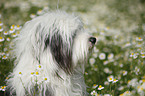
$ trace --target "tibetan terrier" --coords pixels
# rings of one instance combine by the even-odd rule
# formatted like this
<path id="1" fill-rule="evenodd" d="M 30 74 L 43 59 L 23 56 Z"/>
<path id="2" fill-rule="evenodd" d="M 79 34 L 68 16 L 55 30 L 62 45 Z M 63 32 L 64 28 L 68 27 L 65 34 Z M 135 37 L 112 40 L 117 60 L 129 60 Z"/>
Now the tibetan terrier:
<path id="1" fill-rule="evenodd" d="M 64 12 L 60 11 L 56 11 L 54 12 L 50 12 L 43 15 L 35 18 L 30 21 L 26 22 L 26 23 L 22 29 L 19 36 L 15 39 L 15 43 L 14 54 L 16 58 L 15 63 L 15 67 L 13 71 L 10 75 L 10 79 L 7 82 L 8 88 L 11 96 L 85 96 L 87 95 L 85 83 L 83 73 L 84 75 L 84 64 L 86 63 L 89 51 L 90 51 L 96 42 L 96 38 L 87 33 L 83 27 L 83 24 L 79 17 L 74 15 L 70 15 Z"/>

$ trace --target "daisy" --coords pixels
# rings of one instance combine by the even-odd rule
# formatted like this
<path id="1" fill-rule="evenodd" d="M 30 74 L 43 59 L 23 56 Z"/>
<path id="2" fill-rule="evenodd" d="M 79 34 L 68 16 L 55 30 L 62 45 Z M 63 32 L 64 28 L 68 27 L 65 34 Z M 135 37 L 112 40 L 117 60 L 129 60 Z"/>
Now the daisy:
<path id="1" fill-rule="evenodd" d="M 85 75 L 88 75 L 88 72 L 85 72 Z"/>
<path id="2" fill-rule="evenodd" d="M 15 29 L 11 29 L 10 28 L 9 33 L 14 33 L 15 31 Z"/>
<path id="3" fill-rule="evenodd" d="M 11 37 L 16 37 L 18 35 L 15 33 L 10 34 L 13 36 Z"/>
<path id="4" fill-rule="evenodd" d="M 114 79 L 114 77 L 112 76 L 110 76 L 106 79 L 108 79 L 108 82 L 112 82 Z"/>
<path id="5" fill-rule="evenodd" d="M 20 34 L 20 31 L 15 32 L 18 34 Z"/>
<path id="6" fill-rule="evenodd" d="M 6 60 L 7 58 L 8 57 L 4 55 L 2 58 L 2 59 Z"/>
<path id="7" fill-rule="evenodd" d="M 39 72 L 37 70 L 34 75 L 37 76 L 39 76 Z"/>
<path id="8" fill-rule="evenodd" d="M 105 80 L 104 85 L 109 85 L 109 83 L 110 82 L 106 81 Z"/>
<path id="9" fill-rule="evenodd" d="M 95 58 L 97 58 L 97 53 L 94 53 L 93 56 Z"/>
<path id="10" fill-rule="evenodd" d="M 145 58 L 145 54 L 142 54 L 141 57 L 144 58 Z"/>
<path id="11" fill-rule="evenodd" d="M 4 33 L 4 35 L 8 35 L 9 34 L 6 30 Z"/>
<path id="12" fill-rule="evenodd" d="M 99 84 L 98 90 L 101 90 L 105 88 L 103 87 L 100 85 Z"/>
<path id="13" fill-rule="evenodd" d="M 4 31 L 3 30 L 3 29 L 0 25 L 0 32 Z"/>
<path id="14" fill-rule="evenodd" d="M 110 28 L 111 27 L 107 27 L 103 29 L 106 31 L 108 31 Z"/>
<path id="15" fill-rule="evenodd" d="M 19 30 L 23 27 L 19 25 L 18 25 L 14 28 L 17 30 Z"/>
<path id="16" fill-rule="evenodd" d="M 50 80 L 48 77 L 43 77 L 44 82 L 48 83 Z"/>
<path id="17" fill-rule="evenodd" d="M 104 96 L 113 96 L 109 94 L 108 94 L 104 94 Z"/>
<path id="18" fill-rule="evenodd" d="M 91 93 L 91 95 L 95 96 L 94 95 L 96 96 L 97 94 L 97 93 L 94 89 Z"/>
<path id="19" fill-rule="evenodd" d="M 38 16 L 39 15 L 43 14 L 43 11 L 41 9 L 37 11 Z"/>
<path id="20" fill-rule="evenodd" d="M 49 9 L 48 5 L 47 7 L 46 5 L 43 9 L 43 11 L 48 11 Z"/>
<path id="21" fill-rule="evenodd" d="M 120 91 L 124 90 L 124 87 L 122 86 L 117 89 Z"/>
<path id="22" fill-rule="evenodd" d="M 140 70 L 138 67 L 137 67 L 136 66 L 134 71 L 137 75 Z"/>
<path id="23" fill-rule="evenodd" d="M 4 25 L 3 24 L 0 20 L 0 26 Z"/>
<path id="24" fill-rule="evenodd" d="M 135 46 L 138 47 L 142 47 L 142 43 L 139 43 Z"/>
<path id="25" fill-rule="evenodd" d="M 13 25 L 9 28 L 14 29 L 15 27 L 15 25 Z"/>
<path id="26" fill-rule="evenodd" d="M 4 38 L 2 37 L 0 37 L 0 42 L 3 42 L 4 40 Z"/>
<path id="27" fill-rule="evenodd" d="M 31 14 L 30 17 L 31 19 L 32 17 L 32 19 L 36 17 L 36 15 L 35 14 Z"/>
<path id="28" fill-rule="evenodd" d="M 130 57 L 133 57 L 134 55 L 134 53 L 131 53 Z"/>
<path id="29" fill-rule="evenodd" d="M 119 80 L 114 79 L 113 82 L 114 83 L 115 83 Z"/>
<path id="30" fill-rule="evenodd" d="M 99 48 L 98 50 L 95 46 L 93 49 L 95 53 L 99 52 Z"/>
<path id="31" fill-rule="evenodd" d="M 138 37 L 137 36 L 136 41 L 142 41 L 144 40 L 140 37 Z"/>
<path id="32" fill-rule="evenodd" d="M 107 73 L 111 72 L 110 71 L 109 68 L 104 68 L 104 72 Z"/>
<path id="33" fill-rule="evenodd" d="M 124 70 L 123 72 L 122 70 L 123 76 L 127 75 L 127 71 Z"/>
<path id="34" fill-rule="evenodd" d="M 92 66 L 95 62 L 95 59 L 94 58 L 90 58 L 89 61 L 89 62 Z"/>
<path id="35" fill-rule="evenodd" d="M 142 54 L 145 54 L 145 52 L 143 51 L 139 52 Z"/>
<path id="36" fill-rule="evenodd" d="M 105 53 L 101 53 L 99 56 L 100 60 L 104 60 L 106 57 Z"/>
<path id="37" fill-rule="evenodd" d="M 103 64 L 106 65 L 109 63 L 108 61 L 104 61 Z"/>
<path id="38" fill-rule="evenodd" d="M 17 73 L 20 75 L 18 76 L 22 76 L 22 72 Z"/>
<path id="39" fill-rule="evenodd" d="M 35 73 L 34 71 L 32 72 L 31 73 L 31 77 L 33 77 Z"/>
<path id="40" fill-rule="evenodd" d="M 43 68 L 43 67 L 40 63 L 38 66 L 37 64 L 37 69 L 40 70 L 44 69 Z"/>
<path id="41" fill-rule="evenodd" d="M 113 53 L 112 53 L 108 55 L 108 59 L 111 60 L 109 59 L 113 59 L 114 55 Z"/>
<path id="42" fill-rule="evenodd" d="M 10 41 L 10 38 L 8 36 L 7 41 Z"/>
<path id="43" fill-rule="evenodd" d="M 125 45 L 125 47 L 131 46 L 131 43 L 129 42 L 128 41 Z"/>
<path id="44" fill-rule="evenodd" d="M 94 84 L 92 88 L 94 88 L 94 89 L 98 87 L 98 85 Z"/>
<path id="45" fill-rule="evenodd" d="M 1 86 L 0 89 L 0 91 L 5 91 L 6 90 L 6 86 Z"/>
<path id="46" fill-rule="evenodd" d="M 135 55 L 134 54 L 133 59 L 135 59 L 139 56 Z"/>

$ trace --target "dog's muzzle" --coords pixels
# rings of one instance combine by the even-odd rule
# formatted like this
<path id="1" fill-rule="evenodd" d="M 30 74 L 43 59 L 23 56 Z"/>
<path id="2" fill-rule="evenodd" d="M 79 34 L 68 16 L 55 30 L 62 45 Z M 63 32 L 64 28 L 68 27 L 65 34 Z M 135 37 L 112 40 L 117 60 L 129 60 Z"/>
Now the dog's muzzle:
<path id="1" fill-rule="evenodd" d="M 93 45 L 96 43 L 96 38 L 94 37 L 90 37 L 89 40 Z"/>

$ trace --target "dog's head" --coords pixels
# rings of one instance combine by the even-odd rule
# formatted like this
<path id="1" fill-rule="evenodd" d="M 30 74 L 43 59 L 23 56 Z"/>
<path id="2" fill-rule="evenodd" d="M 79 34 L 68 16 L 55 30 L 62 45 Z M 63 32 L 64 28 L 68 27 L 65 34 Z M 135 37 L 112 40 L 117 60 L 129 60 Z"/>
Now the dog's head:
<path id="1" fill-rule="evenodd" d="M 83 62 L 86 58 L 90 48 L 94 47 L 93 46 L 96 42 L 96 38 L 91 36 L 92 35 L 88 34 L 83 27 L 83 24 L 79 17 L 78 17 L 74 15 L 70 15 L 64 12 L 57 11 L 55 12 L 47 13 L 34 19 L 29 22 L 26 23 L 19 38 L 19 41 L 24 40 L 22 44 L 17 46 L 21 51 L 18 52 L 18 54 L 25 54 L 24 50 L 28 52 L 29 56 L 32 55 L 32 57 L 37 59 L 38 62 L 44 65 L 48 65 L 50 66 L 46 69 L 56 70 L 60 69 L 69 74 L 71 73 L 73 69 L 79 62 Z"/>

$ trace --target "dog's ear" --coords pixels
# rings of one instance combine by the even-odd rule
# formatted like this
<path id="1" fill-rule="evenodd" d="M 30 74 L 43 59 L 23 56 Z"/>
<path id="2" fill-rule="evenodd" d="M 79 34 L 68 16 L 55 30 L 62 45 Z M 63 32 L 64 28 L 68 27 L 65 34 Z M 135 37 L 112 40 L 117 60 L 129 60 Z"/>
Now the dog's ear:
<path id="1" fill-rule="evenodd" d="M 68 44 L 66 42 L 65 44 L 62 37 L 59 33 L 60 32 L 55 33 L 53 36 L 49 37 L 51 36 L 48 36 L 46 41 L 45 42 L 46 49 L 47 47 L 50 48 L 51 51 L 53 56 L 59 67 L 60 68 L 65 72 L 68 74 L 71 74 L 72 72 L 72 52 L 71 48 L 68 48 Z"/>

